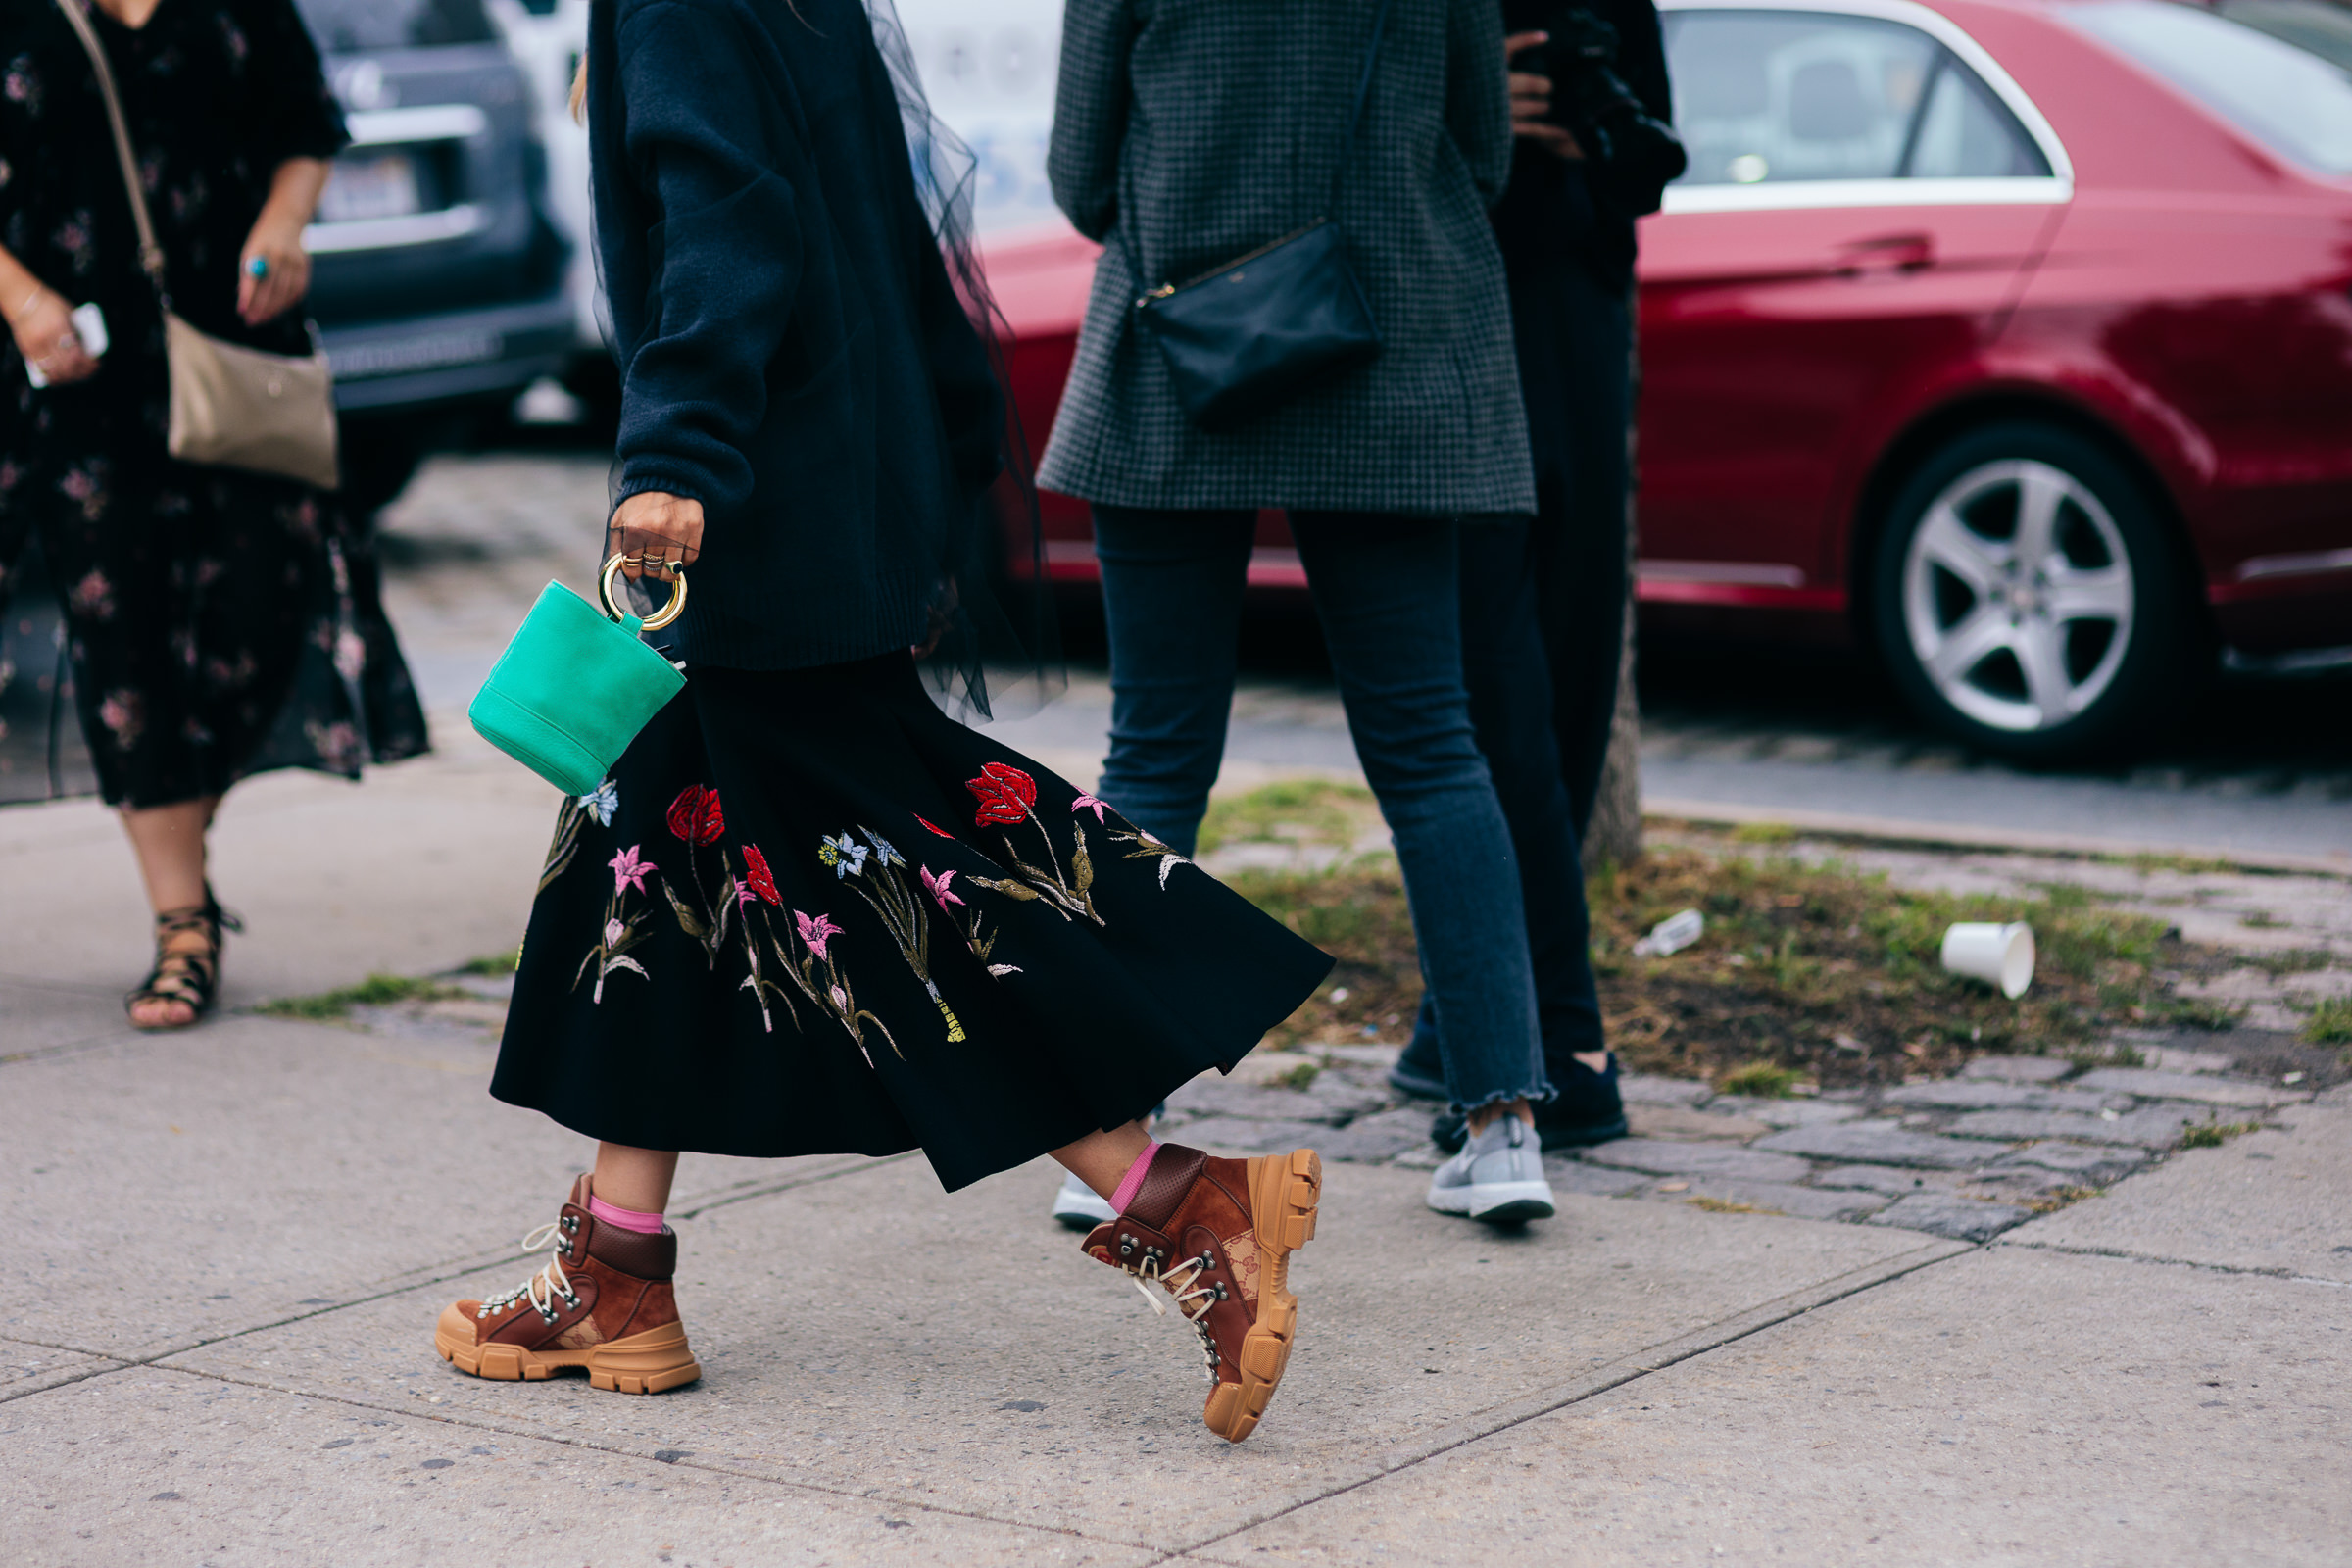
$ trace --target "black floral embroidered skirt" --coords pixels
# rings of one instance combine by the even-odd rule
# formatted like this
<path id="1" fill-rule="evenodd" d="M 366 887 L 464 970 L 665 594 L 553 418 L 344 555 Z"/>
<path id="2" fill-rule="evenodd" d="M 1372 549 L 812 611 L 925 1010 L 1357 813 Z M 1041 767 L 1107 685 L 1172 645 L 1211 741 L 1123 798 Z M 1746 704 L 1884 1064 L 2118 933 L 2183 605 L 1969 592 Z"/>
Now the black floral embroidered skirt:
<path id="1" fill-rule="evenodd" d="M 697 668 L 591 796 L 564 802 L 529 926 L 492 1093 L 592 1137 L 633 1146 L 759 1156 L 923 1149 L 950 1191 L 1147 1111 L 1202 1069 L 1231 1066 L 1314 990 L 1333 960 L 1096 800 L 938 710 L 905 655 L 781 673 Z"/>

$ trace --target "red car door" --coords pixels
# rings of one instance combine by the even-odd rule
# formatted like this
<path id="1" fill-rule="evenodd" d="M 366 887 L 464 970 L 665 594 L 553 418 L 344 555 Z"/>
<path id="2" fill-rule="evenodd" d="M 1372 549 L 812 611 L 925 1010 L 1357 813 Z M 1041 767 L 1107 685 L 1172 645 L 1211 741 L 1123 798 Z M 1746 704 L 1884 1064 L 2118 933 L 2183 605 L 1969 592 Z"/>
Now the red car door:
<path id="1" fill-rule="evenodd" d="M 1641 301 L 1642 367 L 1642 595 L 1644 601 L 1822 611 L 1844 608 L 1850 514 L 1862 475 L 1904 419 L 1967 370 L 1999 329 L 2072 192 L 2061 147 L 2000 69 L 1943 17 L 1903 0 L 1821 0 L 1802 8 L 1725 5 L 1718 0 L 1667 10 L 1666 36 L 1681 129 L 1692 167 L 1642 233 Z"/>

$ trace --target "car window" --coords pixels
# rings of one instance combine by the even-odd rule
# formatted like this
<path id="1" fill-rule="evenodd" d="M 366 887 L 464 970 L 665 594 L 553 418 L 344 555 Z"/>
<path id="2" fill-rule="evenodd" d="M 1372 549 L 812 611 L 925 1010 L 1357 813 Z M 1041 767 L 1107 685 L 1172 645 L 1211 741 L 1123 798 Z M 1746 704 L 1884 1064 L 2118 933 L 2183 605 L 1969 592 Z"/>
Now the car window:
<path id="1" fill-rule="evenodd" d="M 1903 173 L 1912 178 L 1967 178 L 2041 176 L 2050 172 L 2045 158 L 2018 124 L 2014 117 L 1967 68 L 1946 54 L 1941 57 L 1917 123 Z"/>
<path id="2" fill-rule="evenodd" d="M 298 8 L 321 50 L 341 52 L 494 42 L 499 36 L 479 0 L 298 0 Z"/>
<path id="3" fill-rule="evenodd" d="M 2067 6 L 2062 13 L 2069 22 L 2164 79 L 2281 156 L 2328 174 L 2352 173 L 2352 78 L 2345 70 L 2295 42 L 2229 17 L 2161 0 L 2103 0 L 2097 4 Z"/>
<path id="4" fill-rule="evenodd" d="M 1663 18 L 1678 127 L 1690 156 L 1685 185 L 1929 177 L 1990 177 L 2049 174 L 2048 163 L 2008 111 L 1961 62 L 1926 33 L 1900 23 L 1834 13 L 1688 10 Z"/>

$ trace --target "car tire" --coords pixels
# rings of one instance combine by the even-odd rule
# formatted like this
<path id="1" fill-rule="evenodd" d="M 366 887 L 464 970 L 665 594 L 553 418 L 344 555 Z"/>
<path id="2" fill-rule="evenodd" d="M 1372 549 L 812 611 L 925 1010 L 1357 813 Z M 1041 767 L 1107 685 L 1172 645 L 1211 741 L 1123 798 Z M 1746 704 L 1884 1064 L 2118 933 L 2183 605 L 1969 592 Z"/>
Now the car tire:
<path id="1" fill-rule="evenodd" d="M 2073 760 L 2113 749 L 2143 733 L 2161 707 L 2179 702 L 2197 666 L 2189 574 L 2144 483 L 2101 445 L 2061 427 L 2006 421 L 1969 433 L 1933 454 L 1900 487 L 1880 535 L 1873 575 L 1873 617 L 1879 650 L 1906 698 L 1929 721 L 1974 748 L 2022 761 Z"/>

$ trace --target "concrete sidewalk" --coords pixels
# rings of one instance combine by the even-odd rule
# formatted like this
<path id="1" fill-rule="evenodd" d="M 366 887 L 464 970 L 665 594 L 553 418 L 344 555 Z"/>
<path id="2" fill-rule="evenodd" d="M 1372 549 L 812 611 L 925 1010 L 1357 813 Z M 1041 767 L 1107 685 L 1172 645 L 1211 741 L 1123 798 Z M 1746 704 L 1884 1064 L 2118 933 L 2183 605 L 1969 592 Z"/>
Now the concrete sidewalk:
<path id="1" fill-rule="evenodd" d="M 463 1378 L 430 1350 L 438 1305 L 523 1278 L 514 1239 L 551 1214 L 584 1141 L 488 1099 L 484 1036 L 395 1037 L 235 1012 L 188 1036 L 130 1036 L 116 997 L 143 964 L 136 881 L 106 813 L 78 803 L 0 814 L 1 1202 L 15 1218 L 0 1324 L 0 1539 L 9 1564 L 904 1563 L 2343 1563 L 2352 1534 L 2352 1101 L 2345 1090 L 2271 1112 L 2274 1129 L 2195 1152 L 1980 1247 L 1913 1231 L 1563 1193 L 1559 1217 L 1510 1238 L 1427 1212 L 1414 1170 L 1333 1164 L 1321 1236 L 1298 1260 L 1303 1338 L 1268 1422 L 1240 1448 L 1205 1434 L 1194 1342 L 1045 1220 L 1042 1164 L 946 1198 L 920 1159 L 686 1160 L 673 1212 L 685 1247 L 679 1288 L 706 1378 L 658 1398 Z M 220 885 L 253 928 L 229 950 L 230 1003 L 450 966 L 516 940 L 552 813 L 545 789 L 445 726 L 444 754 L 349 785 L 279 775 L 238 793 L 220 832 Z"/>

